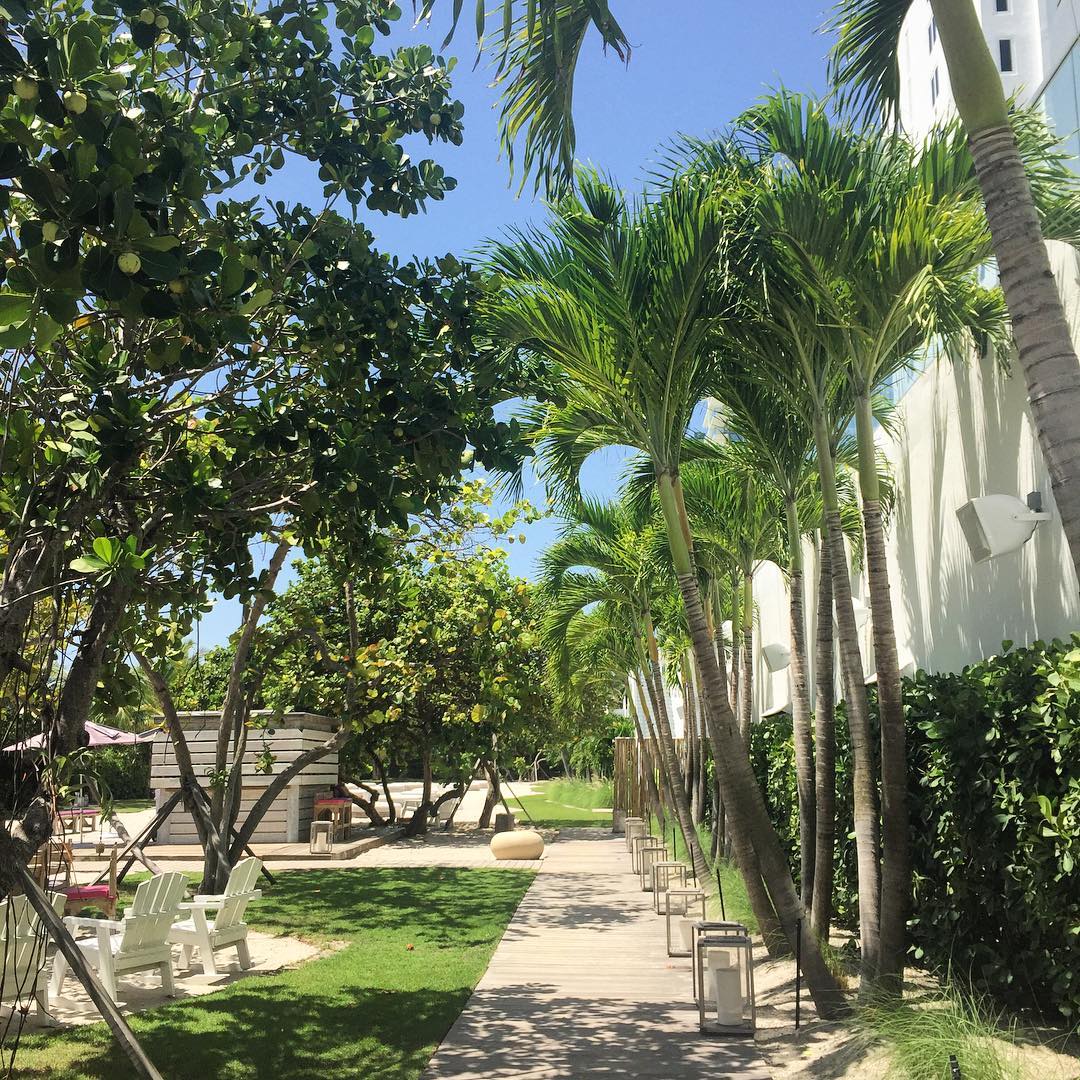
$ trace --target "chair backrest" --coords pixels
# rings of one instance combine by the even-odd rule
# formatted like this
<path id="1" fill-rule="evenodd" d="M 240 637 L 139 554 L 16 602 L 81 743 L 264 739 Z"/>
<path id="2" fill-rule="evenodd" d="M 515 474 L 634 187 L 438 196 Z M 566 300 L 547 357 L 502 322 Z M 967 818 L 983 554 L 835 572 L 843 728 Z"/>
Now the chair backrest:
<path id="1" fill-rule="evenodd" d="M 179 905 L 183 898 L 187 882 L 184 873 L 171 872 L 157 875 L 139 885 L 130 908 L 124 913 L 122 937 L 119 952 L 131 953 L 162 945 L 166 942 L 169 931 L 179 912 Z"/>
<path id="2" fill-rule="evenodd" d="M 225 899 L 221 905 L 215 918 L 213 928 L 219 930 L 230 928 L 242 922 L 246 907 L 252 898 L 262 865 L 262 861 L 255 857 L 250 857 L 238 863 L 231 872 L 223 895 Z"/>
<path id="3" fill-rule="evenodd" d="M 47 935 L 42 932 L 40 918 L 25 895 L 17 895 L 0 902 L 0 949 L 3 953 L 2 969 L 3 997 L 14 997 L 31 988 L 46 964 Z M 54 911 L 59 917 L 63 916 L 65 896 L 59 893 L 49 893 L 48 897 Z"/>

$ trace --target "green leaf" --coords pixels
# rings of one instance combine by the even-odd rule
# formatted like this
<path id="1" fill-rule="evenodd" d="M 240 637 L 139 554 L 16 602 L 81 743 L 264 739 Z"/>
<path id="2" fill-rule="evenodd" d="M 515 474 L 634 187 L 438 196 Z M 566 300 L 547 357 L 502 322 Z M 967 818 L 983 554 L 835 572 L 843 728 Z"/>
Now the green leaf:
<path id="1" fill-rule="evenodd" d="M 22 294 L 0 292 L 0 326 L 14 326 L 25 322 L 29 315 L 33 300 L 33 296 Z"/>
<path id="2" fill-rule="evenodd" d="M 97 573 L 106 568 L 108 563 L 96 558 L 87 556 L 77 558 L 71 561 L 70 568 L 80 573 Z"/>

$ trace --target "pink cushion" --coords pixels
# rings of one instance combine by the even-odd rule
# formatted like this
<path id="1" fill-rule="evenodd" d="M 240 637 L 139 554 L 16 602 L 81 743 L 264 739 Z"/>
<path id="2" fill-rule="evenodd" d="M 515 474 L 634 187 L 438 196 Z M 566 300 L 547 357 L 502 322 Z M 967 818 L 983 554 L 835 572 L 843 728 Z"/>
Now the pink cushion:
<path id="1" fill-rule="evenodd" d="M 101 884 L 99 885 L 93 885 L 69 887 L 62 890 L 69 899 L 108 899 L 112 897 L 108 884 Z"/>

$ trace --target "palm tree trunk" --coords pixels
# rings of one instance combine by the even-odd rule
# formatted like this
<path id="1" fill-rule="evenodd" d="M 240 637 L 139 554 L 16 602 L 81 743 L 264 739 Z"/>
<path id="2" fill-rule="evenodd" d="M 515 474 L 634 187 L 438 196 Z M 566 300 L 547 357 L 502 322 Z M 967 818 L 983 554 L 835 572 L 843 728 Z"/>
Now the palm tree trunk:
<path id="1" fill-rule="evenodd" d="M 787 529 L 789 552 L 789 615 L 791 652 L 790 671 L 791 679 L 793 735 L 799 814 L 800 858 L 800 893 L 803 904 L 810 910 L 813 895 L 816 845 L 816 830 L 814 756 L 811 731 L 806 634 L 804 606 L 804 578 L 801 527 L 794 497 L 786 500 Z"/>
<path id="2" fill-rule="evenodd" d="M 824 532 L 830 548 L 832 578 L 840 657 L 853 766 L 853 812 L 856 843 L 860 917 L 861 981 L 866 990 L 873 985 L 878 970 L 880 913 L 879 846 L 879 814 L 875 766 L 863 669 L 851 591 L 847 556 L 844 546 L 831 445 L 824 417 L 815 415 L 815 436 L 824 510 Z"/>
<path id="3" fill-rule="evenodd" d="M 647 614 L 644 620 L 649 652 L 649 664 L 646 675 L 652 689 L 654 716 L 657 723 L 661 755 L 665 765 L 671 787 L 672 807 L 680 827 L 695 873 L 699 879 L 708 879 L 709 866 L 692 821 L 686 791 L 682 781 L 668 714 L 658 649 L 650 618 Z"/>
<path id="4" fill-rule="evenodd" d="M 856 423 L 860 465 L 860 485 L 872 621 L 880 721 L 882 840 L 881 899 L 879 934 L 878 989 L 900 994 L 907 943 L 907 922 L 912 887 L 910 852 L 905 722 L 883 526 L 870 397 L 862 394 L 857 397 Z"/>
<path id="5" fill-rule="evenodd" d="M 659 765 L 655 735 L 644 698 L 644 690 L 635 673 L 633 677 L 636 683 L 641 702 L 640 718 L 634 702 L 633 693 L 628 693 L 628 701 L 631 715 L 634 719 L 639 738 L 638 744 L 641 757 L 641 766 L 645 774 L 649 800 L 653 813 L 663 829 L 665 820 L 664 802 L 657 784 L 657 774 L 660 774 L 662 784 L 663 771 Z"/>
<path id="6" fill-rule="evenodd" d="M 796 891 L 784 853 L 756 781 L 725 690 L 725 677 L 720 667 L 707 626 L 694 565 L 691 535 L 676 471 L 657 468 L 657 480 L 675 572 L 683 600 L 689 633 L 705 691 L 705 704 L 716 746 L 714 755 L 733 828 L 738 866 L 745 879 L 749 862 L 756 854 L 762 877 L 789 944 L 794 947 L 799 921 L 805 913 Z M 827 966 L 817 941 L 811 937 L 804 941 L 803 963 L 808 989 L 822 1018 L 832 1018 L 847 1012 L 843 994 Z"/>
<path id="7" fill-rule="evenodd" d="M 815 711 L 814 715 L 815 747 L 816 838 L 813 898 L 811 910 L 811 930 L 819 940 L 827 941 L 829 937 L 833 904 L 836 771 L 835 722 L 835 664 L 833 642 L 833 601 L 831 557 L 827 541 L 823 536 L 820 549 L 815 657 Z"/>
<path id="8" fill-rule="evenodd" d="M 1078 576 L 1080 572 L 1080 424 L 1080 365 L 1059 293 L 1052 274 L 1030 186 L 1010 125 L 1002 84 L 973 5 L 967 0 L 931 0 L 958 110 L 966 130 L 979 184 L 982 190 L 1003 292 L 1009 310 L 1036 430 L 1051 479 L 1053 493 Z"/>

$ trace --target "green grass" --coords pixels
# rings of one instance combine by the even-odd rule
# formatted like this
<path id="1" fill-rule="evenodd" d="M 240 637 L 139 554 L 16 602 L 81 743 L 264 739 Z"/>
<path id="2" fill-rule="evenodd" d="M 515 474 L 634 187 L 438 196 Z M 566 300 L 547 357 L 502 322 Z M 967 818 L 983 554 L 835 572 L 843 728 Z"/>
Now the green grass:
<path id="1" fill-rule="evenodd" d="M 983 1002 L 951 990 L 944 990 L 933 998 L 916 1005 L 908 1002 L 872 1004 L 859 1008 L 856 1021 L 867 1042 L 878 1044 L 888 1053 L 891 1065 L 889 1076 L 901 1080 L 946 1080 L 950 1075 L 949 1056 L 955 1054 L 964 1080 L 1020 1080 L 1022 1069 L 1014 1028 L 1001 1025 L 997 1014 Z"/>
<path id="2" fill-rule="evenodd" d="M 613 785 L 611 780 L 591 781 L 568 779 L 557 779 L 547 783 L 545 793 L 551 800 L 581 808 L 611 808 L 613 804 Z"/>
<path id="3" fill-rule="evenodd" d="M 523 808 L 529 813 L 527 818 L 524 813 L 517 814 L 520 824 L 532 824 L 542 827 L 558 828 L 563 827 L 583 827 L 612 828 L 611 812 L 602 814 L 593 812 L 593 806 L 610 806 L 610 802 L 587 801 L 598 797 L 591 791 L 583 797 L 583 803 L 575 803 L 570 799 L 558 798 L 551 792 L 554 785 L 567 782 L 550 781 L 535 785 L 543 788 L 543 793 L 506 799 L 511 809 L 516 812 Z"/>
<path id="4" fill-rule="evenodd" d="M 119 814 L 124 814 L 140 812 L 154 808 L 154 799 L 118 799 L 113 802 L 114 811 Z"/>
<path id="5" fill-rule="evenodd" d="M 323 1077 L 363 1077 L 367 1080 L 416 1080 L 435 1047 L 460 1012 L 533 876 L 527 871 L 440 868 L 370 869 L 283 872 L 249 912 L 250 925 L 262 932 L 298 936 L 317 943 L 346 942 L 341 950 L 286 973 L 244 979 L 217 993 L 131 1016 L 131 1024 L 145 1049 L 168 1080 L 312 1080 Z M 118 1080 L 134 1075 L 102 1024 L 61 1034 L 36 1034 L 23 1037 L 15 1067 L 19 1077 L 58 1080 Z"/>

